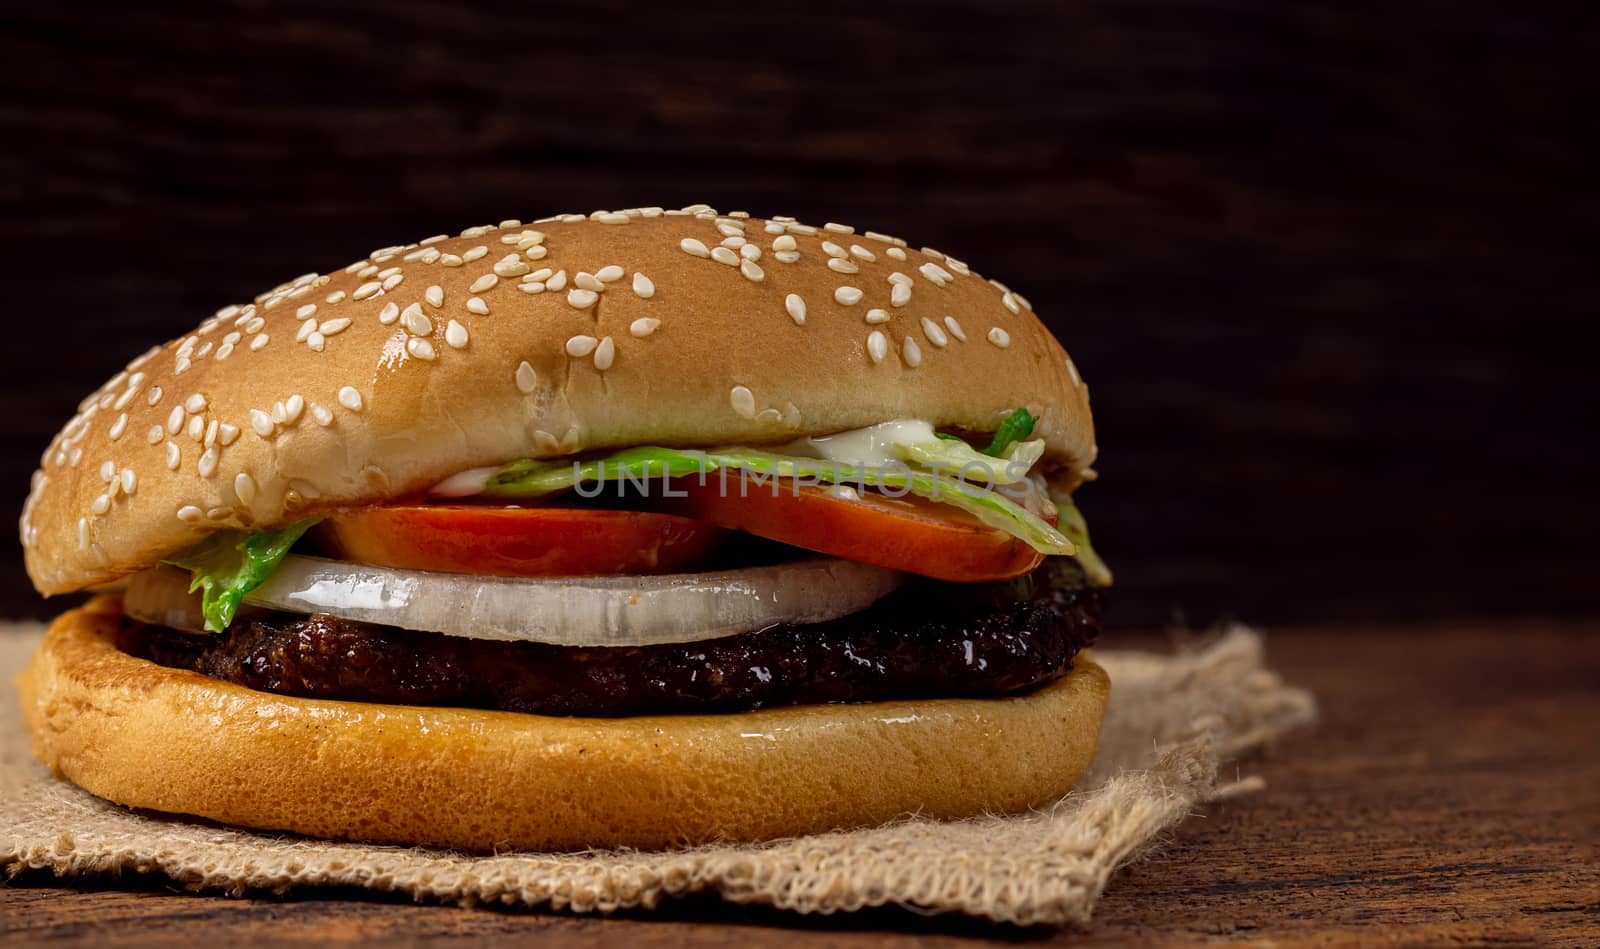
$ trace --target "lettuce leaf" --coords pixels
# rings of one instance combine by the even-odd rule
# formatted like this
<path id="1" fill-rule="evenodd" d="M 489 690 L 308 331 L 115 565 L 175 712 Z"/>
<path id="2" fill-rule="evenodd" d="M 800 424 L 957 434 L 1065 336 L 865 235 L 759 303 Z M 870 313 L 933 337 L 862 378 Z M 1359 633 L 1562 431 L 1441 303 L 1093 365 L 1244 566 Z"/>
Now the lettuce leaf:
<path id="1" fill-rule="evenodd" d="M 318 521 L 313 518 L 276 531 L 221 531 L 172 558 L 166 562 L 191 571 L 190 593 L 202 590 L 202 609 L 207 630 L 221 633 L 230 625 L 244 596 L 261 584 L 274 570 L 301 536 Z"/>
<path id="2" fill-rule="evenodd" d="M 484 493 L 497 498 L 535 498 L 595 481 L 671 477 L 729 469 L 761 475 L 874 487 L 894 492 L 910 493 L 962 509 L 986 524 L 1018 538 L 1044 554 L 1069 555 L 1076 549 L 1065 535 L 1000 492 L 988 490 L 955 478 L 906 466 L 870 467 L 741 448 L 700 451 L 652 447 L 629 449 L 591 461 L 513 462 L 491 475 Z"/>
<path id="3" fill-rule="evenodd" d="M 1113 581 L 1112 571 L 1091 547 L 1086 521 L 1070 496 L 1062 495 L 1053 498 L 1058 514 L 1058 528 L 1070 539 L 1077 549 L 1074 557 L 1083 569 L 1086 578 L 1091 586 L 1111 586 Z"/>

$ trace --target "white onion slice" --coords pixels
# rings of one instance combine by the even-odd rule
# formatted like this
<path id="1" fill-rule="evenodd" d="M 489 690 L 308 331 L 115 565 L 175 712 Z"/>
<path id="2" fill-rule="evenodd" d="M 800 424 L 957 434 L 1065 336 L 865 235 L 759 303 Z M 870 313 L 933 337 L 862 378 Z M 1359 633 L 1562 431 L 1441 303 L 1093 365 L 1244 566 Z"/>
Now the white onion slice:
<path id="1" fill-rule="evenodd" d="M 782 623 L 816 623 L 863 610 L 898 586 L 904 577 L 898 572 L 845 560 L 824 558 L 713 573 L 530 579 L 469 576 L 388 568 L 291 554 L 245 602 L 296 613 L 325 613 L 349 619 L 476 639 L 533 641 L 566 646 L 633 646 L 697 641 L 738 634 Z"/>

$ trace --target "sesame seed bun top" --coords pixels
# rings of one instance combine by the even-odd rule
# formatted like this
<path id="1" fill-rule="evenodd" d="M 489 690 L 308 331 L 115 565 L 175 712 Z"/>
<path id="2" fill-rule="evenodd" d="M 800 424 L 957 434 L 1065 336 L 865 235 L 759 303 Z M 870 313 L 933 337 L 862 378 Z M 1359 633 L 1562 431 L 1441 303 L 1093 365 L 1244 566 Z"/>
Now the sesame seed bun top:
<path id="1" fill-rule="evenodd" d="M 1095 451 L 1087 391 L 1070 359 L 1020 295 L 930 248 L 915 250 L 889 235 L 778 218 L 769 221 L 695 206 L 678 212 L 651 208 L 502 223 L 379 250 L 331 275 L 306 274 L 244 304 L 225 307 L 191 333 L 143 354 L 85 400 L 43 455 L 19 524 L 29 574 L 43 594 L 68 592 L 141 570 L 220 529 L 270 529 L 332 509 L 418 494 L 461 469 L 639 444 L 682 446 L 773 443 L 906 417 L 982 433 L 1019 406 L 1037 415 L 1051 477 L 1068 488 L 1087 476 Z"/>

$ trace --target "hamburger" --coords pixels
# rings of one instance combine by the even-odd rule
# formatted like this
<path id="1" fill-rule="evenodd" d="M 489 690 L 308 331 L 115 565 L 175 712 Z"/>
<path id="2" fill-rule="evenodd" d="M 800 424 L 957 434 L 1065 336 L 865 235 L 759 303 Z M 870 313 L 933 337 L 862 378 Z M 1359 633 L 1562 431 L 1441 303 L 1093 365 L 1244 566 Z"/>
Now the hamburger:
<path id="1" fill-rule="evenodd" d="M 28 571 L 42 594 L 96 593 L 56 619 L 18 685 L 35 752 L 62 777 L 111 802 L 269 831 L 484 851 L 647 848 L 766 839 L 881 823 L 912 813 L 941 819 L 1029 809 L 1061 797 L 1081 777 L 1095 750 L 1109 683 L 1089 653 L 1110 573 L 1094 554 L 1073 498 L 1096 454 L 1086 385 L 1024 297 L 950 256 L 879 233 L 697 206 L 511 220 L 379 249 L 337 271 L 301 275 L 141 355 L 86 399 L 45 451 L 19 522 Z"/>

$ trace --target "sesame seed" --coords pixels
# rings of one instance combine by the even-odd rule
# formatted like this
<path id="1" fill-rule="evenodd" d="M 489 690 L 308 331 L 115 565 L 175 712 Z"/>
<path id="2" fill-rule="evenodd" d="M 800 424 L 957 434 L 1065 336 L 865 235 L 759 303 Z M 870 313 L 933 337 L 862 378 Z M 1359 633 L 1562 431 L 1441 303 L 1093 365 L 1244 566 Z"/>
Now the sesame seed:
<path id="1" fill-rule="evenodd" d="M 152 425 L 147 434 L 147 442 L 152 445 L 160 443 L 165 436 L 165 430 L 160 424 Z"/>
<path id="2" fill-rule="evenodd" d="M 943 329 L 936 323 L 927 317 L 922 317 L 921 324 L 926 337 L 934 346 L 942 348 L 948 344 L 948 338 Z"/>
<path id="3" fill-rule="evenodd" d="M 219 453 L 215 447 L 210 447 L 203 452 L 197 464 L 197 469 L 202 478 L 210 478 L 215 474 L 219 458 Z"/>
<path id="4" fill-rule="evenodd" d="M 912 288 L 910 284 L 896 282 L 892 288 L 891 293 L 891 306 L 898 308 L 907 305 L 910 301 L 912 294 Z"/>
<path id="5" fill-rule="evenodd" d="M 828 241 L 823 241 L 820 248 L 829 256 L 833 258 L 842 258 L 848 256 L 847 252 L 838 244 Z"/>
<path id="6" fill-rule="evenodd" d="M 601 214 L 595 218 L 599 223 L 611 225 L 628 224 L 631 220 L 628 215 L 618 212 L 607 213 Z"/>
<path id="7" fill-rule="evenodd" d="M 189 419 L 187 430 L 190 437 L 197 442 L 202 442 L 205 425 L 205 420 L 199 416 L 194 416 Z"/>
<path id="8" fill-rule="evenodd" d="M 945 316 L 944 322 L 949 331 L 952 336 L 961 341 L 965 342 L 967 339 L 963 329 L 957 320 L 952 316 Z"/>
<path id="9" fill-rule="evenodd" d="M 535 230 L 523 230 L 519 236 L 518 246 L 520 250 L 525 250 L 530 246 L 536 246 L 542 244 L 546 238 L 545 233 Z"/>
<path id="10" fill-rule="evenodd" d="M 771 246 L 773 251 L 792 251 L 797 249 L 797 243 L 794 237 L 786 234 L 777 238 L 773 241 Z"/>
<path id="11" fill-rule="evenodd" d="M 758 245 L 751 243 L 747 243 L 739 248 L 739 252 L 741 256 L 748 260 L 757 261 L 762 257 L 762 251 Z"/>
<path id="12" fill-rule="evenodd" d="M 764 280 L 764 272 L 762 268 L 752 260 L 746 259 L 741 261 L 740 266 L 741 274 L 752 282 L 760 282 Z"/>
<path id="13" fill-rule="evenodd" d="M 552 268 L 547 267 L 543 267 L 530 274 L 526 275 L 522 278 L 525 282 L 534 281 L 546 281 L 553 273 Z"/>
<path id="14" fill-rule="evenodd" d="M 464 260 L 460 255 L 446 253 L 442 255 L 439 261 L 442 266 L 449 267 L 459 267 L 464 265 Z"/>
<path id="15" fill-rule="evenodd" d="M 433 361 L 436 357 L 436 351 L 431 342 L 427 338 L 413 336 L 407 339 L 406 346 L 407 351 L 411 356 L 424 361 Z"/>
<path id="16" fill-rule="evenodd" d="M 383 306 L 378 315 L 380 323 L 386 325 L 391 324 L 396 321 L 400 314 L 400 310 L 397 304 L 391 301 Z M 418 306 L 414 302 L 407 309 Z M 321 331 L 326 332 L 326 328 Z"/>
<path id="17" fill-rule="evenodd" d="M 111 497 L 107 494 L 103 493 L 95 497 L 90 507 L 91 513 L 96 516 L 104 515 L 109 509 L 111 501 Z"/>
<path id="18" fill-rule="evenodd" d="M 324 335 L 319 332 L 314 332 L 309 334 L 306 340 L 307 346 L 314 351 L 319 352 L 324 350 L 326 341 Z"/>
<path id="19" fill-rule="evenodd" d="M 926 278 L 942 287 L 953 279 L 952 275 L 942 267 L 930 262 L 926 262 L 918 269 Z"/>
<path id="20" fill-rule="evenodd" d="M 473 262 L 486 256 L 489 248 L 485 245 L 478 245 L 466 251 L 461 255 L 461 259 L 466 263 Z"/>
<path id="21" fill-rule="evenodd" d="M 836 272 L 848 274 L 858 273 L 860 269 L 858 265 L 849 260 L 835 257 L 830 257 L 828 261 L 828 268 Z"/>
<path id="22" fill-rule="evenodd" d="M 547 289 L 552 292 L 559 292 L 565 288 L 567 283 L 567 274 L 564 269 L 558 271 L 546 281 Z"/>
<path id="23" fill-rule="evenodd" d="M 468 333 L 465 327 L 455 320 L 450 320 L 447 326 L 445 336 L 446 341 L 452 348 L 461 349 L 467 346 L 469 339 Z"/>
<path id="24" fill-rule="evenodd" d="M 358 287 L 352 296 L 357 301 L 365 300 L 374 296 L 382 291 L 382 285 L 376 282 L 367 282 Z"/>
<path id="25" fill-rule="evenodd" d="M 317 331 L 324 336 L 329 336 L 336 335 L 351 325 L 352 321 L 350 318 L 342 317 L 336 319 L 322 322 Z"/>
<path id="26" fill-rule="evenodd" d="M 842 305 L 851 306 L 859 302 L 863 296 L 863 292 L 858 288 L 850 286 L 840 286 L 835 291 L 834 296 L 836 301 Z"/>
<path id="27" fill-rule="evenodd" d="M 680 248 L 691 255 L 702 258 L 709 257 L 710 253 L 705 244 L 699 240 L 692 238 L 683 238 L 680 242 Z"/>
<path id="28" fill-rule="evenodd" d="M 970 274 L 970 267 L 964 262 L 952 257 L 946 256 L 944 260 L 945 265 L 952 271 L 958 274 L 965 276 Z"/>
<path id="29" fill-rule="evenodd" d="M 163 393 L 163 388 L 158 385 L 152 387 L 149 392 L 147 398 L 147 405 L 154 406 L 161 400 Z"/>
<path id="30" fill-rule="evenodd" d="M 437 308 L 442 306 L 444 301 L 444 292 L 442 288 L 436 284 L 427 288 L 424 293 L 424 299 L 430 305 Z"/>
<path id="31" fill-rule="evenodd" d="M 525 394 L 531 394 L 536 391 L 538 379 L 536 371 L 528 361 L 524 360 L 519 363 L 514 375 L 515 384 L 520 391 Z"/>
<path id="32" fill-rule="evenodd" d="M 377 275 L 380 268 L 372 264 L 367 264 L 355 272 L 358 279 L 365 279 Z"/>
<path id="33" fill-rule="evenodd" d="M 305 407 L 305 401 L 301 395 L 293 394 L 284 403 L 284 421 L 291 426 L 297 422 Z"/>
<path id="34" fill-rule="evenodd" d="M 1008 333 L 1003 328 L 995 327 L 988 332 L 987 336 L 988 340 L 996 346 L 1002 348 L 1008 347 L 1010 343 L 1010 338 Z"/>
<path id="35" fill-rule="evenodd" d="M 263 317 L 252 317 L 242 327 L 244 332 L 253 334 L 261 332 L 265 322 Z"/>
<path id="36" fill-rule="evenodd" d="M 632 283 L 632 288 L 636 295 L 641 298 L 648 299 L 653 297 L 655 292 L 655 287 L 652 281 L 642 273 L 634 272 Z"/>
<path id="37" fill-rule="evenodd" d="M 212 341 L 207 341 L 199 346 L 195 354 L 195 358 L 203 359 L 211 352 L 214 345 Z"/>
<path id="38" fill-rule="evenodd" d="M 875 330 L 868 334 L 867 343 L 867 348 L 869 356 L 874 364 L 880 363 L 886 358 L 888 350 L 888 339 L 882 331 Z"/>
<path id="39" fill-rule="evenodd" d="M 472 283 L 469 287 L 469 292 L 476 294 L 484 292 L 494 287 L 499 282 L 499 277 L 493 273 L 489 273 L 481 276 Z"/>
<path id="40" fill-rule="evenodd" d="M 868 309 L 865 315 L 865 321 L 870 325 L 875 325 L 885 323 L 890 320 L 890 316 L 884 309 L 878 308 Z"/>
<path id="41" fill-rule="evenodd" d="M 574 285 L 580 289 L 592 291 L 596 293 L 604 292 L 605 286 L 597 277 L 587 272 L 579 272 L 573 279 Z"/>
<path id="42" fill-rule="evenodd" d="M 801 255 L 798 251 L 777 251 L 774 255 L 781 263 L 791 264 L 796 262 L 800 259 Z"/>
<path id="43" fill-rule="evenodd" d="M 730 389 L 729 398 L 730 404 L 734 411 L 741 416 L 748 419 L 754 418 L 756 411 L 753 393 L 747 386 L 737 385 Z"/>
<path id="44" fill-rule="evenodd" d="M 255 336 L 251 341 L 250 348 L 253 351 L 258 351 L 265 347 L 271 338 L 266 334 L 262 333 Z"/>
<path id="45" fill-rule="evenodd" d="M 824 226 L 825 230 L 835 233 L 846 234 L 853 234 L 855 229 L 851 226 L 831 222 L 827 222 Z"/>
<path id="46" fill-rule="evenodd" d="M 877 258 L 875 254 L 866 248 L 858 244 L 852 244 L 849 250 L 852 255 L 868 262 L 875 262 Z"/>
<path id="47" fill-rule="evenodd" d="M 1007 309 L 1014 314 L 1020 314 L 1020 307 L 1013 293 L 1008 291 L 1002 295 L 1001 301 Z"/>
<path id="48" fill-rule="evenodd" d="M 115 479 L 117 470 L 115 463 L 109 460 L 103 462 L 99 469 L 99 475 L 102 481 L 108 483 Z"/>
<path id="49" fill-rule="evenodd" d="M 530 261 L 537 261 L 545 258 L 548 254 L 548 248 L 536 245 L 523 250 L 523 254 L 526 259 Z"/>
<path id="50" fill-rule="evenodd" d="M 510 278 L 523 275 L 533 269 L 516 254 L 511 254 L 497 262 L 492 269 L 497 276 Z"/>
<path id="51" fill-rule="evenodd" d="M 818 232 L 818 228 L 808 225 L 801 224 L 796 222 L 791 222 L 787 224 L 787 228 L 790 232 L 797 233 L 808 236 L 815 236 Z"/>
<path id="52" fill-rule="evenodd" d="M 798 294 L 788 293 L 785 299 L 785 307 L 788 314 L 796 325 L 804 325 L 806 318 L 806 306 L 803 299 Z"/>
<path id="53" fill-rule="evenodd" d="M 275 423 L 269 414 L 259 409 L 251 409 L 249 415 L 251 425 L 254 431 L 262 438 L 269 438 L 275 430 Z"/>
<path id="54" fill-rule="evenodd" d="M 137 485 L 137 476 L 134 470 L 130 468 L 124 468 L 120 474 L 122 492 L 130 496 L 136 493 Z"/>
<path id="55" fill-rule="evenodd" d="M 594 305 L 598 298 L 598 294 L 594 291 L 589 289 L 573 289 L 567 293 L 567 301 L 570 306 L 579 309 L 586 309 Z"/>
<path id="56" fill-rule="evenodd" d="M 167 422 L 167 430 L 169 434 L 175 434 L 181 430 L 184 423 L 184 410 L 182 405 L 175 405 L 169 414 Z"/>
<path id="57" fill-rule="evenodd" d="M 769 234 L 784 234 L 785 228 L 782 223 L 774 221 L 769 221 L 764 225 L 763 230 Z"/>
<path id="58" fill-rule="evenodd" d="M 256 496 L 257 488 L 255 481 L 247 472 L 239 472 L 234 478 L 234 491 L 240 502 L 247 507 L 251 506 Z"/>
<path id="59" fill-rule="evenodd" d="M 219 426 L 218 420 L 214 418 L 207 423 L 202 443 L 208 448 L 215 443 Z"/>
<path id="60" fill-rule="evenodd" d="M 625 271 L 621 266 L 613 264 L 602 267 L 595 273 L 595 277 L 603 283 L 613 282 L 621 279 L 624 275 Z"/>
<path id="61" fill-rule="evenodd" d="M 433 325 L 431 319 L 423 313 L 419 305 L 413 303 L 405 308 L 398 317 L 403 328 L 410 334 L 414 336 L 429 336 L 433 330 Z"/>
<path id="62" fill-rule="evenodd" d="M 746 238 L 741 235 L 737 235 L 728 237 L 721 242 L 721 245 L 727 247 L 737 250 L 745 246 L 748 242 Z"/>
<path id="63" fill-rule="evenodd" d="M 736 226 L 733 222 L 724 221 L 717 224 L 717 230 L 725 236 L 734 236 L 741 235 L 744 229 L 742 223 Z"/>
<path id="64" fill-rule="evenodd" d="M 428 248 L 417 248 L 405 254 L 401 259 L 406 262 L 414 262 L 435 252 Z"/>
<path id="65" fill-rule="evenodd" d="M 570 357 L 579 358 L 587 356 L 593 352 L 598 345 L 598 341 L 595 337 L 586 335 L 574 335 L 568 339 L 565 345 L 565 350 Z"/>
<path id="66" fill-rule="evenodd" d="M 904 250 L 898 246 L 892 246 L 886 250 L 887 255 L 897 260 L 903 261 L 907 261 L 907 256 Z"/>
<path id="67" fill-rule="evenodd" d="M 635 319 L 630 325 L 629 330 L 630 334 L 638 339 L 651 335 L 660 325 L 660 319 L 648 318 Z"/>
<path id="68" fill-rule="evenodd" d="M 320 404 L 314 403 L 310 407 L 310 411 L 313 418 L 319 426 L 326 427 L 332 424 L 334 417 L 332 411 Z"/>
<path id="69" fill-rule="evenodd" d="M 519 285 L 519 289 L 525 293 L 532 294 L 543 293 L 546 289 L 546 284 L 542 282 L 528 282 Z"/>
<path id="70" fill-rule="evenodd" d="M 615 345 L 611 336 L 606 336 L 600 341 L 593 354 L 595 368 L 600 371 L 605 371 L 611 367 L 615 359 Z"/>
<path id="71" fill-rule="evenodd" d="M 351 411 L 358 412 L 363 409 L 363 399 L 359 391 L 353 387 L 346 385 L 339 390 L 337 396 L 339 403 Z"/>
<path id="72" fill-rule="evenodd" d="M 232 318 L 240 313 L 242 308 L 236 304 L 232 304 L 223 307 L 215 312 L 214 318 L 224 320 Z"/>
<path id="73" fill-rule="evenodd" d="M 108 433 L 110 439 L 114 441 L 120 439 L 126 428 L 128 421 L 128 417 L 126 413 L 122 413 L 110 427 Z"/>
<path id="74" fill-rule="evenodd" d="M 490 311 L 488 304 L 483 298 L 474 295 L 467 300 L 466 307 L 469 312 L 479 315 L 488 315 Z"/>
<path id="75" fill-rule="evenodd" d="M 176 472 L 181 462 L 181 451 L 178 445 L 174 442 L 168 441 L 165 447 L 165 462 L 168 469 Z"/>
<path id="76" fill-rule="evenodd" d="M 218 432 L 218 443 L 225 447 L 230 445 L 239 438 L 240 430 L 237 426 L 224 422 L 219 425 Z"/>
<path id="77" fill-rule="evenodd" d="M 737 253 L 726 247 L 718 246 L 711 251 L 711 259 L 723 264 L 730 266 L 738 266 L 740 259 Z"/>
<path id="78" fill-rule="evenodd" d="M 183 505 L 177 509 L 176 515 L 179 520 L 191 523 L 197 522 L 203 518 L 204 513 L 198 506 L 192 505 Z"/>

